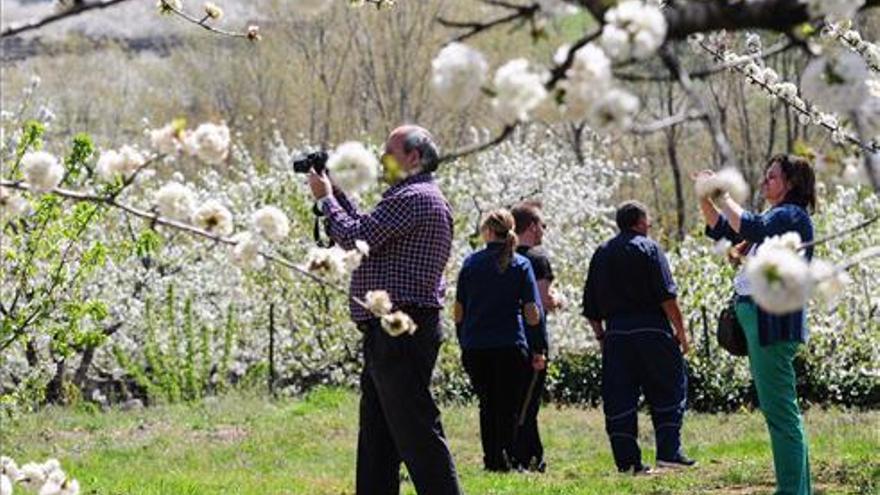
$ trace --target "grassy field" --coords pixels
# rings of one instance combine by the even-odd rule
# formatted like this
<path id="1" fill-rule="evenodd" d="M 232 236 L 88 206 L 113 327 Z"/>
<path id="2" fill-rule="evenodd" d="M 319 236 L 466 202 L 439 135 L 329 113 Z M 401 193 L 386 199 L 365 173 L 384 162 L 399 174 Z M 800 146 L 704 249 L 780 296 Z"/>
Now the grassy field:
<path id="1" fill-rule="evenodd" d="M 303 399 L 271 401 L 261 396 L 234 395 L 197 404 L 165 406 L 126 412 L 95 413 L 53 409 L 2 424 L 0 451 L 22 463 L 52 456 L 61 459 L 63 467 L 79 479 L 85 494 L 353 494 L 354 450 L 357 428 L 357 395 L 341 390 L 320 390 Z M 476 413 L 474 406 L 445 407 L 444 420 L 465 491 L 470 494 L 729 494 L 772 493 L 772 477 L 767 434 L 759 412 L 729 415 L 688 415 L 683 434 L 688 453 L 700 461 L 701 466 L 683 473 L 662 473 L 643 479 L 614 473 L 600 410 L 546 407 L 541 414 L 549 470 L 544 474 L 489 474 L 482 471 Z M 857 413 L 811 409 L 806 416 L 817 494 L 876 494 L 880 488 L 880 412 Z M 641 417 L 643 449 L 647 460 L 654 460 L 649 418 Z M 405 482 L 401 493 L 415 493 L 411 484 Z"/>

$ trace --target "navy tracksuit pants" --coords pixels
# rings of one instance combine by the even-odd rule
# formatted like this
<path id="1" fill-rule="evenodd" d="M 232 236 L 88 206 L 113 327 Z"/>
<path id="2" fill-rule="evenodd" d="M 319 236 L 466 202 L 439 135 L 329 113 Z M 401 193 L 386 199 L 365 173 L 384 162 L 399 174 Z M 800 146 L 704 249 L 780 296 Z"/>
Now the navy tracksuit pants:
<path id="1" fill-rule="evenodd" d="M 687 384 L 684 362 L 681 352 L 669 329 L 644 328 L 621 330 L 607 329 L 604 344 L 602 366 L 602 393 L 607 432 L 609 436 L 613 454 L 618 469 L 624 470 L 641 463 L 641 453 L 637 441 L 637 410 L 640 396 L 643 392 L 649 406 L 655 433 L 658 460 L 674 460 L 680 453 L 680 432 L 686 404 Z"/>

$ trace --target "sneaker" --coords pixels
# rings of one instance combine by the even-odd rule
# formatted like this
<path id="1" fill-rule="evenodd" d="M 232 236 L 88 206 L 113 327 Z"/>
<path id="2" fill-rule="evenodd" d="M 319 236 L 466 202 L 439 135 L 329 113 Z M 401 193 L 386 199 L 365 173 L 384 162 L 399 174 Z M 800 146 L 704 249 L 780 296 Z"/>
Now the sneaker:
<path id="1" fill-rule="evenodd" d="M 695 466 L 698 463 L 694 460 L 689 458 L 682 454 L 679 454 L 676 458 L 667 460 L 657 459 L 656 463 L 658 468 L 682 469 Z"/>

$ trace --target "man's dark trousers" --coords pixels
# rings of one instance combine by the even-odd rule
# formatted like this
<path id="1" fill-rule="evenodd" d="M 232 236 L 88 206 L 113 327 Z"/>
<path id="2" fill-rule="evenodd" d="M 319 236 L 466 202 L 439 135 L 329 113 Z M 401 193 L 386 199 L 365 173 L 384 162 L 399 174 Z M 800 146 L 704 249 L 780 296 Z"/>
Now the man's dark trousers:
<path id="1" fill-rule="evenodd" d="M 687 384 L 684 360 L 670 329 L 646 328 L 619 330 L 609 328 L 606 334 L 603 348 L 602 375 L 602 387 L 603 407 L 606 419 L 606 427 L 616 464 L 619 469 L 628 469 L 641 463 L 641 454 L 637 441 L 637 410 L 639 398 L 642 392 L 650 406 L 656 441 L 657 459 L 674 460 L 680 453 L 680 432 L 686 404 Z"/>
<path id="2" fill-rule="evenodd" d="M 401 461 L 405 464 L 418 493 L 424 495 L 457 495 L 461 493 L 453 460 L 443 432 L 439 411 L 430 392 L 430 382 L 441 339 L 439 320 L 439 310 L 431 308 L 403 308 L 419 326 L 415 333 L 392 337 L 383 330 L 378 318 L 357 324 L 364 333 L 364 369 L 361 376 L 360 424 L 358 446 L 356 494 L 361 495 L 397 495 L 399 491 L 399 471 Z"/>

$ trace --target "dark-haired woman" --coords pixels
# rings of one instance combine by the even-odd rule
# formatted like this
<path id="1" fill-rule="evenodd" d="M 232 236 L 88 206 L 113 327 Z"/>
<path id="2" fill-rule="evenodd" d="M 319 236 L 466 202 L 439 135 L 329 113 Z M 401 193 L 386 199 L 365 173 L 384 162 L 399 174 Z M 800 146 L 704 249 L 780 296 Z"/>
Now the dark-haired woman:
<path id="1" fill-rule="evenodd" d="M 808 338 L 804 310 L 778 315 L 765 312 L 753 302 L 748 282 L 741 269 L 733 283 L 737 294 L 736 315 L 746 334 L 751 372 L 756 388 L 760 407 L 765 417 L 770 435 L 777 486 L 776 494 L 809 495 L 811 490 L 808 447 L 797 399 L 795 370 L 792 363 L 798 347 Z M 767 238 L 790 232 L 797 232 L 804 243 L 813 240 L 813 225 L 809 215 L 815 206 L 815 176 L 809 162 L 801 158 L 785 155 L 775 155 L 766 165 L 761 191 L 770 208 L 761 214 L 746 211 L 726 194 L 713 199 L 702 199 L 700 204 L 708 236 L 716 240 L 725 238 L 735 243 L 747 241 L 750 254 Z M 712 171 L 703 171 L 694 176 L 711 175 Z M 812 257 L 812 249 L 808 248 L 805 253 L 808 259 Z"/>
<path id="2" fill-rule="evenodd" d="M 458 338 L 462 349 L 462 361 L 479 401 L 480 417 L 480 429 L 485 469 L 492 471 L 508 471 L 511 467 L 511 458 L 518 411 L 522 401 L 525 380 L 530 364 L 525 324 L 535 328 L 541 321 L 540 297 L 531 265 L 525 257 L 515 253 L 517 238 L 514 232 L 514 219 L 509 211 L 501 209 L 489 213 L 481 223 L 481 235 L 488 245 L 466 258 L 459 273 L 454 316 Z"/>

